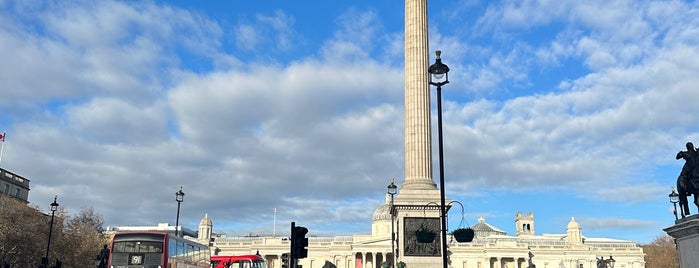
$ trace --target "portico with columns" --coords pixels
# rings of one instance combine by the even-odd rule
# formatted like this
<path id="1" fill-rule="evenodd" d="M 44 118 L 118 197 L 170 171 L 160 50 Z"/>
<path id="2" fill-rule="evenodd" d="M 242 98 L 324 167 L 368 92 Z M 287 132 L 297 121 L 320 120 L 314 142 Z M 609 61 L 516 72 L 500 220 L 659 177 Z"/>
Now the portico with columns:
<path id="1" fill-rule="evenodd" d="M 596 258 L 613 256 L 616 261 L 616 267 L 633 268 L 645 267 L 643 250 L 636 242 L 609 238 L 594 238 L 583 236 L 581 225 L 573 219 L 565 226 L 560 234 L 546 234 L 540 235 L 528 233 L 512 236 L 489 224 L 481 217 L 477 223 L 471 226 L 476 232 L 476 237 L 472 242 L 466 243 L 457 242 L 448 236 L 449 267 L 458 268 L 527 268 L 531 266 L 552 268 L 556 267 L 595 268 Z M 390 228 L 389 203 L 387 202 L 374 211 L 372 223 L 372 233 L 364 235 L 321 237 L 309 237 L 308 257 L 299 261 L 304 268 L 380 268 L 381 264 L 391 258 Z M 270 268 L 280 268 L 282 255 L 288 253 L 290 248 L 289 239 L 285 237 L 262 236 L 256 237 L 230 237 L 209 233 L 211 234 L 199 234 L 200 238 L 211 241 L 212 254 L 227 255 L 260 254 L 267 260 Z M 424 267 L 426 262 L 420 260 L 421 256 L 404 256 L 400 253 L 397 260 L 406 263 L 406 268 Z M 422 215 L 423 211 L 416 206 L 414 210 L 403 210 L 406 218 Z M 401 253 L 404 244 L 401 237 L 397 243 Z M 529 213 L 526 221 L 533 224 L 533 213 Z M 433 215 L 437 213 L 435 208 Z M 423 257 L 430 259 L 434 257 Z"/>

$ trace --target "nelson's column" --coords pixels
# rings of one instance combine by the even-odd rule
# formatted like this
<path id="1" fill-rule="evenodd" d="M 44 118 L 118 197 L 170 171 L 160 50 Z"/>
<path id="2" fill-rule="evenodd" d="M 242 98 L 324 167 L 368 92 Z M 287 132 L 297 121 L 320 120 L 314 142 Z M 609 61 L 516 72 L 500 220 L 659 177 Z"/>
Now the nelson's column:
<path id="1" fill-rule="evenodd" d="M 417 243 L 415 233 L 418 228 L 426 228 L 440 234 L 440 192 L 432 177 L 430 97 L 428 70 L 428 41 L 427 0 L 405 0 L 405 47 L 404 51 L 405 63 L 404 69 L 405 119 L 405 179 L 395 199 L 394 204 L 397 222 L 397 252 L 400 260 L 410 264 L 414 267 L 442 267 L 441 240 L 439 236 L 431 243 Z"/>

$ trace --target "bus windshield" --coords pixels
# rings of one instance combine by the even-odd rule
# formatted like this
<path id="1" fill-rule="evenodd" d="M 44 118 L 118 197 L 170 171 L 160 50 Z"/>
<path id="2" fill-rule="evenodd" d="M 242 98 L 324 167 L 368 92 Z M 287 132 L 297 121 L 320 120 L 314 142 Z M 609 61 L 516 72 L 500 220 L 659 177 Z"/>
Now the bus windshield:
<path id="1" fill-rule="evenodd" d="M 266 268 L 266 264 L 264 261 L 258 260 L 252 260 L 254 261 L 246 260 L 237 260 L 239 261 L 234 261 L 230 266 L 229 268 Z"/>
<path id="2" fill-rule="evenodd" d="M 162 253 L 163 244 L 162 242 L 144 241 L 120 241 L 118 242 L 114 242 L 113 247 L 113 252 L 116 253 Z"/>

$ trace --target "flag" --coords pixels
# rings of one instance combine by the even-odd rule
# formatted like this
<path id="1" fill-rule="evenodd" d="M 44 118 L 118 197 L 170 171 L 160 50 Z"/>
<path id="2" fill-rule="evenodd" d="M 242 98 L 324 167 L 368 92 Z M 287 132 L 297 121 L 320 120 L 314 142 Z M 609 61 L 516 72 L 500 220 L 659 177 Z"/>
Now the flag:
<path id="1" fill-rule="evenodd" d="M 0 141 L 3 142 L 5 141 L 5 134 L 4 131 L 1 135 L 0 133 Z"/>

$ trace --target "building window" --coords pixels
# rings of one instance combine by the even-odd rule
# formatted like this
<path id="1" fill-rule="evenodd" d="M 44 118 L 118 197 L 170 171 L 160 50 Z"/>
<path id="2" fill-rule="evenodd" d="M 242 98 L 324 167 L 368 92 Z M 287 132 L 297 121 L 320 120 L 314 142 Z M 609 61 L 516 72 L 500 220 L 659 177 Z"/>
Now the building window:
<path id="1" fill-rule="evenodd" d="M 10 185 L 9 184 L 5 184 L 4 191 L 4 193 L 9 194 L 9 189 Z"/>
<path id="2" fill-rule="evenodd" d="M 20 188 L 16 188 L 15 191 L 15 197 L 20 198 L 21 196 L 20 197 L 21 190 Z"/>

